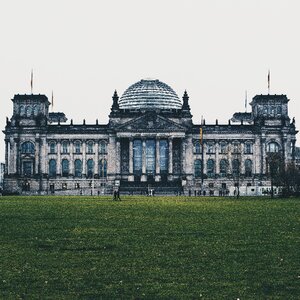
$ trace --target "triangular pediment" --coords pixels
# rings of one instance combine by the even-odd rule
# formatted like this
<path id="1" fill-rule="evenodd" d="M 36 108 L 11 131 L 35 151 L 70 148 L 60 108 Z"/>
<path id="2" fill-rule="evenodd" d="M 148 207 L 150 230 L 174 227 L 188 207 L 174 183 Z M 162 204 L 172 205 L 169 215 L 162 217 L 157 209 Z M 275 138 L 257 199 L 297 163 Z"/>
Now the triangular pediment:
<path id="1" fill-rule="evenodd" d="M 147 132 L 151 131 L 158 132 L 179 131 L 182 132 L 187 130 L 184 126 L 180 125 L 169 119 L 155 113 L 148 113 L 146 114 L 129 121 L 121 125 L 116 128 L 117 131 L 122 131 Z"/>

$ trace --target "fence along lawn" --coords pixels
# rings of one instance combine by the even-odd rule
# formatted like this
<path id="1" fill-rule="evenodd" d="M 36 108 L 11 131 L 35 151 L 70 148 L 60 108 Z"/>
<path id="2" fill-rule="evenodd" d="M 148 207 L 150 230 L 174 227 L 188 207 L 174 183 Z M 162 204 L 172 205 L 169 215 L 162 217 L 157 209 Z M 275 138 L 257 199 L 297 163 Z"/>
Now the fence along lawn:
<path id="1" fill-rule="evenodd" d="M 109 299 L 185 299 L 189 298 L 218 299 L 257 299 L 261 298 L 284 299 L 300 299 L 299 231 L 300 232 L 299 214 L 300 199 L 288 199 L 242 198 L 238 200 L 230 198 L 168 197 L 123 197 L 121 202 L 111 200 L 111 197 L 37 197 L 0 197 L 0 220 L 1 232 L 0 255 L 0 298 L 53 299 L 96 299 L 100 298 Z"/>

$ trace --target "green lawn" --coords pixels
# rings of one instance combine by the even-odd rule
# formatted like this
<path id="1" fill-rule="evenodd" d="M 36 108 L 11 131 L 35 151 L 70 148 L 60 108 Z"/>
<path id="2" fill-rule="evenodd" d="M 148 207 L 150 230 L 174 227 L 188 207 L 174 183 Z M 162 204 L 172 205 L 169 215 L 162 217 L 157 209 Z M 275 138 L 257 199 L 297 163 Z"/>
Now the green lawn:
<path id="1" fill-rule="evenodd" d="M 150 198 L 138 197 L 123 197 L 121 202 L 113 202 L 110 197 L 0 197 L 0 204 L 0 299 L 216 299 L 300 299 L 300 245 L 299 241 L 300 225 L 300 199 L 276 199 L 242 198 L 238 200 L 229 198 L 161 197 Z"/>

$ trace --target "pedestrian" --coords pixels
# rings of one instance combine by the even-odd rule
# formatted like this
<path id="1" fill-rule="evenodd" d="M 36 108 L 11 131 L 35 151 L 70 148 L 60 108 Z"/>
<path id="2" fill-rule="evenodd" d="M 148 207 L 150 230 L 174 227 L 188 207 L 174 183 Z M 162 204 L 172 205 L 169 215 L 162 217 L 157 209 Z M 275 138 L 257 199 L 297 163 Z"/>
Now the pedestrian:
<path id="1" fill-rule="evenodd" d="M 120 194 L 119 190 L 118 189 L 116 196 L 116 200 L 117 200 L 121 201 Z"/>
<path id="2" fill-rule="evenodd" d="M 117 191 L 115 190 L 113 194 L 113 201 L 116 201 L 117 199 Z"/>

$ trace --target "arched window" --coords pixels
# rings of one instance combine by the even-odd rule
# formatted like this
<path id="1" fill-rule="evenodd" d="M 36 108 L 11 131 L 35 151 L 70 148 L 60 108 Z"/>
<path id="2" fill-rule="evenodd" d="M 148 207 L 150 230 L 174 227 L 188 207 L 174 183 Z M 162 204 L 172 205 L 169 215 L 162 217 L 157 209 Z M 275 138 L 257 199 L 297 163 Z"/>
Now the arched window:
<path id="1" fill-rule="evenodd" d="M 201 152 L 201 147 L 200 142 L 196 142 L 194 145 L 194 153 L 196 154 L 200 154 Z"/>
<path id="2" fill-rule="evenodd" d="M 194 162 L 194 173 L 196 178 L 197 178 L 201 177 L 202 171 L 202 161 L 200 159 L 196 159 Z"/>
<path id="3" fill-rule="evenodd" d="M 21 146 L 21 152 L 24 154 L 34 154 L 35 150 L 34 144 L 31 142 L 24 142 Z"/>
<path id="4" fill-rule="evenodd" d="M 94 143 L 91 141 L 89 141 L 87 145 L 87 153 L 92 154 L 93 153 L 93 149 Z"/>
<path id="5" fill-rule="evenodd" d="M 55 177 L 56 175 L 56 160 L 54 159 L 50 159 L 49 162 L 49 176 L 51 177 Z"/>
<path id="6" fill-rule="evenodd" d="M 33 110 L 34 116 L 38 116 L 39 112 L 39 106 L 38 105 L 34 105 Z"/>
<path id="7" fill-rule="evenodd" d="M 65 153 L 69 153 L 68 152 L 69 143 L 67 141 L 63 141 L 62 146 L 62 153 L 67 154 Z"/>
<path id="8" fill-rule="evenodd" d="M 220 162 L 220 176 L 222 177 L 226 177 L 228 172 L 228 161 L 225 159 L 221 159 Z"/>
<path id="9" fill-rule="evenodd" d="M 69 161 L 67 159 L 63 159 L 62 162 L 62 175 L 63 177 L 67 177 L 69 174 Z"/>
<path id="10" fill-rule="evenodd" d="M 279 152 L 279 147 L 278 143 L 274 142 L 272 142 L 268 144 L 267 148 L 267 152 L 275 153 Z"/>
<path id="11" fill-rule="evenodd" d="M 107 161 L 105 159 L 101 159 L 103 160 L 100 160 L 99 165 L 99 176 L 100 178 L 104 178 L 107 177 Z"/>
<path id="12" fill-rule="evenodd" d="M 23 116 L 25 115 L 25 108 L 22 104 L 20 107 L 20 115 Z"/>
<path id="13" fill-rule="evenodd" d="M 240 144 L 238 142 L 234 142 L 236 143 L 233 143 L 233 153 L 240 153 Z"/>
<path id="14" fill-rule="evenodd" d="M 106 154 L 107 153 L 107 149 L 106 144 L 104 141 L 101 141 L 99 145 L 99 153 L 102 154 Z"/>
<path id="15" fill-rule="evenodd" d="M 168 152 L 169 154 L 168 147 L 168 140 L 165 140 L 163 139 L 159 141 L 159 148 L 160 156 L 159 154 L 160 162 L 160 173 L 163 174 L 167 174 L 168 172 L 168 156 L 169 158 Z"/>
<path id="16" fill-rule="evenodd" d="M 32 115 L 32 107 L 31 106 L 27 106 L 26 111 L 26 116 L 29 117 Z"/>
<path id="17" fill-rule="evenodd" d="M 207 153 L 214 153 L 215 152 L 214 145 L 210 143 L 208 144 L 207 145 Z"/>
<path id="18" fill-rule="evenodd" d="M 75 145 L 75 152 L 76 154 L 80 154 L 81 152 L 81 142 L 80 141 L 76 141 L 74 147 Z"/>
<path id="19" fill-rule="evenodd" d="M 221 142 L 220 145 L 220 151 L 218 151 L 222 154 L 226 154 L 227 152 L 227 144 L 225 142 Z"/>
<path id="20" fill-rule="evenodd" d="M 87 164 L 87 176 L 88 178 L 92 178 L 94 174 L 94 163 L 93 159 L 88 159 Z"/>
<path id="21" fill-rule="evenodd" d="M 277 114 L 280 115 L 282 114 L 282 108 L 279 104 L 279 106 L 277 106 Z"/>
<path id="22" fill-rule="evenodd" d="M 133 142 L 133 167 L 134 175 L 139 176 L 141 175 L 142 171 L 142 141 L 140 140 L 135 139 Z M 101 174 L 100 172 L 99 175 Z"/>
<path id="23" fill-rule="evenodd" d="M 81 177 L 82 175 L 82 161 L 80 159 L 76 159 L 74 163 L 75 167 L 75 177 Z"/>
<path id="24" fill-rule="evenodd" d="M 49 145 L 49 153 L 51 154 L 55 154 L 56 152 L 56 143 L 54 142 L 50 142 Z"/>
<path id="25" fill-rule="evenodd" d="M 207 164 L 207 176 L 210 178 L 214 177 L 215 173 L 215 161 L 212 159 L 208 159 Z"/>
<path id="26" fill-rule="evenodd" d="M 253 150 L 252 143 L 248 142 L 246 143 L 245 144 L 244 153 L 247 154 L 252 154 L 253 152 Z"/>
<path id="27" fill-rule="evenodd" d="M 232 173 L 234 176 L 238 176 L 240 173 L 240 161 L 237 159 L 233 159 L 232 162 Z"/>
<path id="28" fill-rule="evenodd" d="M 247 177 L 251 177 L 252 175 L 252 160 L 248 159 L 246 160 L 245 161 L 245 176 Z"/>

